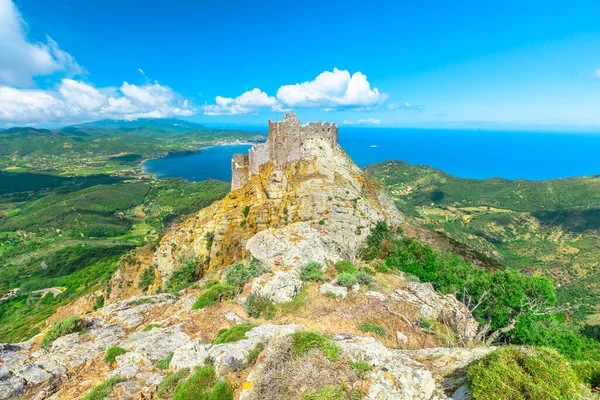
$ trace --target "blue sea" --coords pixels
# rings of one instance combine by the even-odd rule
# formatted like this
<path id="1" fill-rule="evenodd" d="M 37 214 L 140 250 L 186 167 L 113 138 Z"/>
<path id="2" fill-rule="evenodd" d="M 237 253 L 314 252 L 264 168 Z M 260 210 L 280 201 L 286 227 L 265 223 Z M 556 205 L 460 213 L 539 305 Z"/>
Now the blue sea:
<path id="1" fill-rule="evenodd" d="M 600 174 L 600 134 L 580 133 L 554 133 L 502 131 L 371 128 L 355 128 L 341 127 L 339 131 L 339 143 L 360 167 L 387 160 L 402 160 L 412 164 L 427 165 L 460 177 L 480 179 L 498 177 L 509 179 L 522 179 L 538 180 Z M 196 153 L 167 157 L 145 161 L 144 166 L 146 172 L 153 173 L 160 177 L 178 177 L 197 182 L 209 178 L 229 181 L 231 177 L 231 156 L 235 153 L 248 151 L 249 145 L 213 146 Z"/>

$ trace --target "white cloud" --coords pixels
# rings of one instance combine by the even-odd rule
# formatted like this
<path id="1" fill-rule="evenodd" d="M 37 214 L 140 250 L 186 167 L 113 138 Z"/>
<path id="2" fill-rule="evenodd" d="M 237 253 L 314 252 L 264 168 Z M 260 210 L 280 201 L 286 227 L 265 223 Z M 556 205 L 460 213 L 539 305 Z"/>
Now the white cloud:
<path id="1" fill-rule="evenodd" d="M 368 118 L 366 119 L 360 119 L 356 122 L 359 124 L 380 124 L 381 122 L 381 120 L 380 119 L 372 118 Z"/>
<path id="2" fill-rule="evenodd" d="M 207 105 L 203 106 L 204 114 L 209 115 L 233 115 L 246 114 L 257 111 L 259 109 L 265 107 L 270 107 L 275 111 L 280 111 L 280 107 L 274 97 L 268 95 L 256 87 L 250 91 L 245 92 L 236 98 L 230 98 L 219 96 L 215 98 L 216 104 L 214 105 Z"/>
<path id="3" fill-rule="evenodd" d="M 399 110 L 418 111 L 422 111 L 422 107 L 420 106 L 412 105 L 411 103 L 405 102 L 406 103 L 400 105 L 396 104 L 389 104 L 386 108 L 391 111 Z"/>
<path id="4" fill-rule="evenodd" d="M 293 107 L 313 107 L 326 108 L 365 107 L 373 106 L 384 101 L 388 97 L 384 94 L 381 94 L 377 88 L 371 89 L 370 84 L 364 74 L 357 72 L 351 75 L 349 71 L 334 68 L 333 72 L 326 71 L 318 75 L 314 80 L 280 87 L 277 93 L 277 99 L 286 106 Z"/>
<path id="5" fill-rule="evenodd" d="M 343 123 L 345 125 L 364 124 L 371 124 L 369 125 L 377 124 L 377 125 L 381 123 L 381 120 L 376 118 L 367 118 L 365 119 L 359 119 L 356 123 L 351 120 L 344 120 Z"/>
<path id="6" fill-rule="evenodd" d="M 19 89 L 0 85 L 0 122 L 6 124 L 70 123 L 88 121 L 104 118 L 131 120 L 144 117 L 155 118 L 161 118 L 175 116 L 189 116 L 196 113 L 196 109 L 171 89 L 155 82 L 139 86 L 124 82 L 120 88 L 96 88 L 83 82 L 65 78 L 60 83 L 55 90 Z"/>
<path id="7" fill-rule="evenodd" d="M 29 41 L 26 34 L 26 24 L 12 0 L 0 0 L 0 85 L 10 85 L 23 87 L 33 85 L 33 77 L 47 75 L 57 72 L 64 72 L 68 77 L 83 73 L 84 69 L 80 66 L 70 54 L 62 50 L 52 38 L 47 37 L 47 43 L 37 43 Z"/>
<path id="8" fill-rule="evenodd" d="M 599 68 L 594 72 L 593 77 L 597 79 L 600 79 L 600 68 Z"/>

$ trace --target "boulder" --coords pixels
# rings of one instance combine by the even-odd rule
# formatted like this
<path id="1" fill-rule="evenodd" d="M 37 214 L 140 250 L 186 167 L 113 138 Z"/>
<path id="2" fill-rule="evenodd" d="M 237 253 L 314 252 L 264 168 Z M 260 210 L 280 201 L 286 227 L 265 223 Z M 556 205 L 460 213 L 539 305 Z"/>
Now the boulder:
<path id="1" fill-rule="evenodd" d="M 320 293 L 326 295 L 324 294 L 330 293 L 336 296 L 336 297 L 347 298 L 348 291 L 349 290 L 345 287 L 334 285 L 330 283 L 325 283 L 320 286 Z"/>
<path id="2" fill-rule="evenodd" d="M 382 302 L 387 302 L 387 297 L 383 294 L 379 292 L 375 291 L 369 291 L 364 294 L 370 299 L 371 299 Z"/>
<path id="3" fill-rule="evenodd" d="M 265 274 L 253 280 L 252 287 L 252 293 L 259 296 L 265 297 L 276 303 L 287 302 L 293 300 L 296 295 L 303 287 L 303 282 L 300 280 L 297 272 L 292 270 L 288 272 L 284 271 L 278 271 L 272 274 Z"/>

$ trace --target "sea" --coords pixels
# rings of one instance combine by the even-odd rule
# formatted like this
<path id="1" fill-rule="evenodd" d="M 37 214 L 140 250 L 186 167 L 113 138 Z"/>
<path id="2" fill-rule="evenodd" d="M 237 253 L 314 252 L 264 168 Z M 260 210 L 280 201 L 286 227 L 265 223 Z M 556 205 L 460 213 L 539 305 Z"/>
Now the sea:
<path id="1" fill-rule="evenodd" d="M 339 143 L 359 167 L 388 160 L 400 160 L 417 165 L 427 165 L 459 177 L 479 179 L 494 178 L 541 180 L 587 175 L 600 175 L 600 133 L 559 133 L 514 131 L 455 130 L 339 127 Z M 144 162 L 144 170 L 160 178 L 175 177 L 195 182 L 207 179 L 231 180 L 231 156 L 235 153 L 246 152 L 252 145 L 244 144 L 209 147 L 195 153 L 168 156 L 150 160 Z"/>

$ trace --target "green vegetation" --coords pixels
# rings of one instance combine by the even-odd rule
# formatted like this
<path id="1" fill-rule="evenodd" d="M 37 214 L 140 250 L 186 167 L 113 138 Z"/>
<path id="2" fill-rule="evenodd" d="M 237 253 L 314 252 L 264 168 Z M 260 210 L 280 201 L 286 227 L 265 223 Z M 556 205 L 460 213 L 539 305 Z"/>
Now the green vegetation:
<path id="1" fill-rule="evenodd" d="M 167 400 L 172 398 L 174 390 L 178 383 L 187 377 L 190 373 L 190 368 L 184 368 L 166 376 L 164 380 L 160 383 L 157 389 L 157 397 L 162 400 Z"/>
<path id="2" fill-rule="evenodd" d="M 147 325 L 143 328 L 143 331 L 149 331 L 155 328 L 159 328 L 162 326 L 159 324 L 155 323 L 151 323 Z"/>
<path id="3" fill-rule="evenodd" d="M 253 260 L 246 265 L 241 263 L 237 263 L 228 268 L 224 277 L 224 283 L 236 289 L 236 293 L 240 293 L 248 282 L 253 278 L 268 272 L 269 270 L 261 265 L 257 260 Z"/>
<path id="4" fill-rule="evenodd" d="M 182 261 L 183 266 L 173 271 L 172 275 L 166 286 L 171 292 L 176 293 L 188 287 L 195 282 L 202 278 L 204 274 L 204 264 L 198 260 L 198 259 L 194 254 L 181 261 Z"/>
<path id="5" fill-rule="evenodd" d="M 48 348 L 54 341 L 60 337 L 73 333 L 79 332 L 85 329 L 86 325 L 85 321 L 84 321 L 77 317 L 73 316 L 64 319 L 58 322 L 54 323 L 50 330 L 45 334 L 40 345 L 43 348 Z"/>
<path id="6" fill-rule="evenodd" d="M 222 329 L 218 331 L 216 338 L 212 342 L 212 344 L 220 344 L 234 342 L 241 340 L 246 338 L 245 334 L 256 326 L 256 325 L 246 323 L 242 324 L 236 325 L 229 329 Z"/>
<path id="7" fill-rule="evenodd" d="M 111 394 L 113 387 L 119 383 L 126 381 L 126 379 L 122 377 L 114 377 L 108 379 L 101 384 L 95 387 L 82 398 L 82 400 L 103 400 Z"/>
<path id="8" fill-rule="evenodd" d="M 193 310 L 200 309 L 210 306 L 224 299 L 228 299 L 232 298 L 235 294 L 235 290 L 232 286 L 217 284 L 209 288 L 199 296 L 197 300 L 194 304 L 192 308 Z"/>
<path id="9" fill-rule="evenodd" d="M 150 267 L 148 267 L 143 270 L 140 276 L 138 284 L 138 288 L 145 290 L 149 288 L 148 287 L 154 283 L 155 277 L 154 268 Z"/>
<path id="10" fill-rule="evenodd" d="M 272 301 L 267 297 L 254 294 L 247 295 L 245 306 L 245 310 L 248 315 L 254 318 L 260 318 L 261 316 L 268 320 L 272 319 L 277 309 Z"/>
<path id="11" fill-rule="evenodd" d="M 363 332 L 370 333 L 374 333 L 382 337 L 386 337 L 386 333 L 383 327 L 370 323 L 364 322 L 359 324 L 359 329 Z"/>
<path id="12" fill-rule="evenodd" d="M 116 346 L 112 346 L 107 349 L 105 353 L 104 362 L 109 365 L 113 365 L 115 361 L 117 356 L 127 353 L 127 350 L 123 348 Z"/>
<path id="13" fill-rule="evenodd" d="M 300 276 L 303 281 L 310 282 L 312 281 L 317 282 L 323 282 L 325 279 L 321 264 L 313 261 L 309 261 L 308 263 L 304 264 L 301 268 L 300 272 Z"/>
<path id="14" fill-rule="evenodd" d="M 293 355 L 297 357 L 302 356 L 313 350 L 320 350 L 330 361 L 335 362 L 341 357 L 341 350 L 326 336 L 320 333 L 308 331 L 299 331 L 292 334 L 292 345 Z"/>
<path id="15" fill-rule="evenodd" d="M 179 381 L 173 392 L 173 400 L 233 400 L 233 395 L 235 388 L 227 380 L 217 381 L 214 366 L 204 366 L 206 367 L 196 369 L 187 379 Z"/>
<path id="16" fill-rule="evenodd" d="M 583 398 L 583 388 L 581 382 L 571 366 L 561 355 L 552 349 L 533 348 L 503 347 L 499 349 L 473 364 L 469 367 L 467 377 L 473 399 L 505 400 L 528 399 L 574 399 Z"/>
<path id="17" fill-rule="evenodd" d="M 589 337 L 580 333 L 582 326 L 569 320 L 566 314 L 555 308 L 556 298 L 550 281 L 545 277 L 525 275 L 513 270 L 498 270 L 490 273 L 475 267 L 468 262 L 454 254 L 437 252 L 427 245 L 409 238 L 396 238 L 385 223 L 380 223 L 375 228 L 362 255 L 367 259 L 378 257 L 383 259 L 389 268 L 403 271 L 416 276 L 423 281 L 431 282 L 436 289 L 443 293 L 455 293 L 458 299 L 471 306 L 474 318 L 480 323 L 480 330 L 474 339 L 485 343 L 506 342 L 523 345 L 553 348 L 570 362 L 580 364 L 589 371 L 586 383 L 590 384 L 597 379 L 596 371 L 600 370 L 600 343 L 594 339 L 595 329 L 587 328 Z M 423 327 L 431 327 L 430 321 L 422 321 Z"/>
<path id="18" fill-rule="evenodd" d="M 343 272 L 338 275 L 337 280 L 338 284 L 345 287 L 349 288 L 358 283 L 357 277 L 355 273 L 347 272 Z"/>
<path id="19" fill-rule="evenodd" d="M 353 263 L 347 260 L 340 260 L 342 261 L 338 261 L 335 265 L 335 268 L 338 272 L 339 274 L 344 273 L 349 273 L 354 274 L 359 271 L 356 268 Z"/>
<path id="20" fill-rule="evenodd" d="M 248 355 L 247 360 L 249 365 L 254 365 L 259 356 L 264 349 L 265 348 L 264 343 L 260 342 L 255 345 L 255 346 L 250 352 Z"/>
<path id="21" fill-rule="evenodd" d="M 242 210 L 243 217 L 246 219 L 248 217 L 250 209 L 250 205 L 246 205 Z"/>
<path id="22" fill-rule="evenodd" d="M 566 307 L 572 317 L 594 324 L 600 323 L 600 272 L 597 267 L 600 254 L 600 176 L 582 177 L 541 181 L 493 179 L 479 180 L 458 178 L 426 166 L 413 166 L 400 161 L 389 161 L 365 168 L 388 188 L 403 211 L 420 219 L 423 225 L 439 233 L 437 240 L 448 243 L 461 255 L 476 260 L 478 264 L 491 269 L 502 267 L 519 270 L 529 275 L 543 275 L 555 282 L 558 305 Z"/>
<path id="23" fill-rule="evenodd" d="M 165 370 L 169 368 L 171 361 L 173 357 L 174 353 L 170 353 L 169 355 L 162 359 L 158 361 L 157 366 L 157 368 L 161 370 Z"/>

